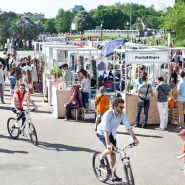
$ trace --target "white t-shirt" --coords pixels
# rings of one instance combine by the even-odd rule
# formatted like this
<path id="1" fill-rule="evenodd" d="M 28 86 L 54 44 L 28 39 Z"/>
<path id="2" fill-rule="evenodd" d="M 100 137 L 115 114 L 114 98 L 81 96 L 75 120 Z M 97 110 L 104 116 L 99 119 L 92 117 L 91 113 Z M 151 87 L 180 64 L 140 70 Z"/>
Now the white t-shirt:
<path id="1" fill-rule="evenodd" d="M 20 105 L 19 99 L 17 94 L 15 93 L 13 96 L 12 100 L 11 101 L 11 107 L 14 107 L 14 97 L 16 100 L 16 107 L 19 108 L 19 103 Z M 25 93 L 23 101 L 28 99 L 29 96 L 28 93 Z M 23 105 L 22 104 L 22 106 L 23 106 Z"/>
<path id="2" fill-rule="evenodd" d="M 85 79 L 82 79 L 81 84 L 85 84 L 84 85 L 83 91 L 85 92 L 89 92 L 89 80 L 87 78 L 83 78 Z"/>
<path id="3" fill-rule="evenodd" d="M 27 65 L 23 67 L 24 72 L 25 71 L 30 70 L 28 71 L 32 71 L 32 67 Z"/>

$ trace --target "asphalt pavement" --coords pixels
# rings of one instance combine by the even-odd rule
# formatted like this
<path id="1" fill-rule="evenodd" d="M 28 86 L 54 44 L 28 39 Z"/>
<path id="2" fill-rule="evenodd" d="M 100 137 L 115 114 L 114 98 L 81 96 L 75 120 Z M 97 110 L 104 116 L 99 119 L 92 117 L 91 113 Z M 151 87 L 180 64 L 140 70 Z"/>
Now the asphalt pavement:
<path id="1" fill-rule="evenodd" d="M 52 117 L 51 112 L 52 108 L 45 101 L 44 103 L 42 94 L 35 94 L 31 97 L 39 107 L 37 111 L 30 114 L 37 131 L 39 145 L 35 146 L 30 142 L 30 138 L 21 136 L 16 140 L 11 139 L 7 130 L 7 122 L 8 118 L 15 115 L 9 110 L 11 97 L 7 85 L 5 95 L 5 100 L 6 104 L 0 104 L 0 185 L 97 185 L 104 184 L 97 180 L 93 172 L 92 165 L 92 157 L 95 151 L 103 151 L 103 146 L 97 138 L 94 130 L 93 117 L 89 117 L 86 121 L 65 121 L 62 119 L 56 119 Z M 159 125 L 151 125 L 147 129 L 133 128 L 140 142 L 139 146 L 133 148 L 127 151 L 130 158 L 136 185 L 184 185 L 185 179 L 183 175 L 183 160 L 177 160 L 176 156 L 182 154 L 182 142 L 180 138 L 177 134 L 176 125 L 168 125 L 168 129 L 164 131 L 158 131 L 153 129 Z M 122 146 L 126 143 L 132 142 L 123 125 L 120 125 L 117 135 L 117 140 L 118 146 Z M 120 163 L 117 170 L 118 176 L 123 176 L 122 168 Z"/>

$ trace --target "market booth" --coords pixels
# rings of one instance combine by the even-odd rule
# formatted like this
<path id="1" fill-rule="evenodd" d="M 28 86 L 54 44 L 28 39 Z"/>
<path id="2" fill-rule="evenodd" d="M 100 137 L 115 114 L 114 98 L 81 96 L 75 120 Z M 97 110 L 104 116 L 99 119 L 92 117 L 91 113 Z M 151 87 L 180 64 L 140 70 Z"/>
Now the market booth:
<path id="1" fill-rule="evenodd" d="M 155 90 L 156 83 L 155 82 L 158 77 L 161 76 L 161 72 L 160 65 L 163 63 L 169 63 L 169 50 L 146 49 L 142 49 L 140 50 L 126 50 L 125 53 L 125 71 L 124 69 L 125 75 L 124 73 L 125 79 L 125 86 L 126 88 L 128 83 L 129 83 L 133 82 L 139 75 L 139 65 L 145 65 L 146 67 L 145 71 L 147 72 L 148 76 L 148 82 L 152 85 L 154 92 L 155 93 Z M 130 123 L 135 124 L 136 111 L 137 107 L 138 98 L 136 92 L 130 91 L 127 87 L 124 95 L 126 101 L 125 111 Z M 155 95 L 150 97 L 150 105 L 148 119 L 148 124 L 159 124 L 160 122 L 158 110 L 157 105 L 157 96 L 154 94 Z M 140 122 L 141 121 L 143 120 L 143 111 L 145 110 L 142 110 Z M 169 64 L 168 67 L 170 66 Z"/>
<path id="2" fill-rule="evenodd" d="M 53 48 L 53 65 L 55 66 L 62 65 L 66 62 L 74 75 L 73 81 L 67 84 L 64 80 L 57 81 L 54 83 L 50 83 L 49 92 L 51 88 L 50 97 L 51 101 L 51 105 L 53 105 L 52 112 L 53 117 L 57 118 L 66 116 L 65 115 L 65 111 L 64 104 L 68 102 L 72 94 L 71 89 L 72 84 L 76 84 L 79 83 L 76 78 L 75 78 L 77 74 L 76 73 L 77 71 L 83 68 L 83 69 L 87 70 L 91 79 L 92 73 L 92 62 L 93 62 L 92 58 L 96 55 L 98 54 L 98 53 L 97 49 L 93 48 L 69 47 L 68 48 L 64 47 L 59 47 L 61 48 Z"/>

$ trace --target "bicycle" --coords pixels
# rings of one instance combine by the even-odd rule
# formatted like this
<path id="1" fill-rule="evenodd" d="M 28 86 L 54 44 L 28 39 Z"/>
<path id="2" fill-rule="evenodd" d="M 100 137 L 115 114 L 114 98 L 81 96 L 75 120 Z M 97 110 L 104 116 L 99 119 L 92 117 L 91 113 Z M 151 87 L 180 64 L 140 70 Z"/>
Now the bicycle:
<path id="1" fill-rule="evenodd" d="M 18 138 L 20 134 L 22 129 L 26 128 L 27 125 L 29 135 L 32 142 L 35 146 L 38 144 L 38 140 L 36 130 L 34 126 L 32 121 L 29 116 L 29 113 L 35 110 L 36 109 L 31 109 L 29 110 L 23 110 L 24 114 L 25 112 L 25 117 L 26 119 L 23 125 L 19 127 L 16 126 L 16 118 L 14 117 L 10 117 L 7 122 L 7 126 L 8 132 L 11 137 L 11 138 L 16 139 Z"/>
<path id="2" fill-rule="evenodd" d="M 130 162 L 130 158 L 128 157 L 126 153 L 127 149 L 131 148 L 136 145 L 134 144 L 136 143 L 132 143 L 132 144 L 125 145 L 125 146 L 121 148 L 117 147 L 114 147 L 113 150 L 114 152 L 119 154 L 119 158 L 116 162 L 116 163 L 112 169 L 110 167 L 109 161 L 107 157 L 106 156 L 104 160 L 105 164 L 105 168 L 99 167 L 100 154 L 101 154 L 100 152 L 96 152 L 94 153 L 92 163 L 94 172 L 97 179 L 102 182 L 106 182 L 107 180 L 112 178 L 112 174 L 115 173 L 116 167 L 117 167 L 119 162 L 122 161 L 123 165 L 123 168 L 125 175 L 126 180 L 128 185 L 135 185 L 134 178 Z"/>

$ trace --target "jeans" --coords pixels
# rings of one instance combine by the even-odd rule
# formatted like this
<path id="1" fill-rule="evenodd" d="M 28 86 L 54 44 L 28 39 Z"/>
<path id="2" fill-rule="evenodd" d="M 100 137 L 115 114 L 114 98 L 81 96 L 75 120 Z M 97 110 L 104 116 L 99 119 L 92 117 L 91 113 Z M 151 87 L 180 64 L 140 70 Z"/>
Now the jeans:
<path id="1" fill-rule="evenodd" d="M 179 100 L 178 104 L 178 108 L 179 118 L 179 126 L 185 128 L 185 124 L 184 121 L 185 123 L 184 117 L 184 113 L 183 112 L 185 108 L 185 102 L 180 102 Z"/>
<path id="2" fill-rule="evenodd" d="M 86 103 L 89 103 L 89 92 L 83 92 L 82 90 L 81 94 L 82 92 L 82 98 L 83 106 L 86 107 Z"/>
<path id="3" fill-rule="evenodd" d="M 159 110 L 160 122 L 160 128 L 163 129 L 167 128 L 168 120 L 168 102 L 157 102 L 158 112 Z"/>
<path id="4" fill-rule="evenodd" d="M 142 124 L 142 128 L 146 128 L 147 126 L 148 114 L 150 103 L 150 101 L 147 101 L 147 103 L 145 103 L 144 107 L 137 106 L 136 118 L 135 123 L 136 126 L 139 127 L 140 117 L 140 113 L 141 115 L 142 108 L 144 108 L 144 118 Z"/>
<path id="5" fill-rule="evenodd" d="M 2 83 L 0 83 L 0 92 L 1 100 L 3 103 L 4 100 L 3 87 Z"/>
<path id="6" fill-rule="evenodd" d="M 17 120 L 18 122 L 21 118 L 22 120 L 22 125 L 23 125 L 26 119 L 25 114 L 26 113 L 22 112 L 18 114 L 17 113 L 16 109 L 15 108 L 11 108 L 12 112 L 15 112 L 13 113 L 17 114 Z"/>

